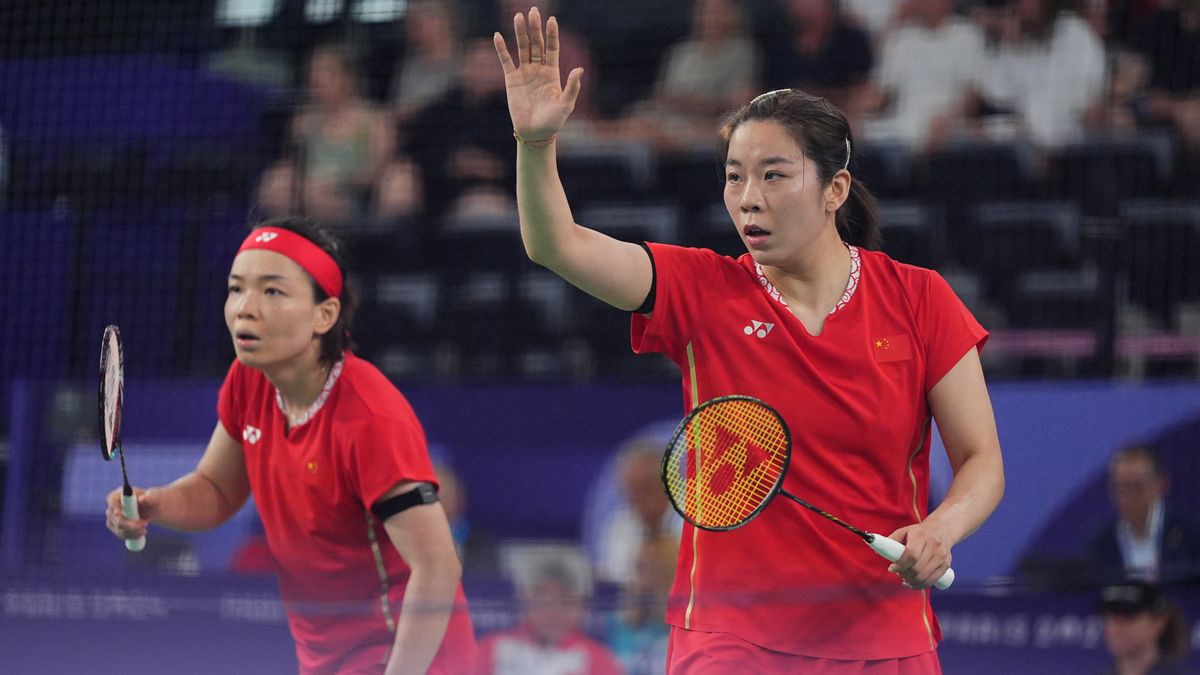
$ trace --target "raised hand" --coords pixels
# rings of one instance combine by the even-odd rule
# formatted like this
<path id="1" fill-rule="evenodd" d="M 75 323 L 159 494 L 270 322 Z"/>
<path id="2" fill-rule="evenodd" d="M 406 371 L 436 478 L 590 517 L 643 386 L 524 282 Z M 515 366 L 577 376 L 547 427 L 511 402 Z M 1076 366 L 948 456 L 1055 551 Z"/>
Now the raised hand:
<path id="1" fill-rule="evenodd" d="M 575 106 L 581 87 L 582 68 L 576 68 L 569 73 L 565 87 L 561 83 L 559 67 L 560 42 L 557 21 L 553 16 L 548 19 L 544 33 L 539 10 L 535 7 L 529 11 L 528 18 L 522 14 L 514 15 L 514 31 L 518 49 L 518 63 L 514 64 L 504 39 L 499 32 L 494 34 L 494 44 L 504 72 L 508 105 L 515 134 L 528 145 L 548 142 L 562 128 Z"/>

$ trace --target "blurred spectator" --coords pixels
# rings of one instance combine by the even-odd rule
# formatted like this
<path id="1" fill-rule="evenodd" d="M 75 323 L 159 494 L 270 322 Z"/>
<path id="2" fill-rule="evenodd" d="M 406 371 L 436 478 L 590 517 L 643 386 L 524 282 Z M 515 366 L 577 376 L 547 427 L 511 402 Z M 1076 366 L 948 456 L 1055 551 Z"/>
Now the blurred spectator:
<path id="1" fill-rule="evenodd" d="M 622 586 L 620 604 L 608 627 L 607 642 L 625 668 L 628 675 L 664 675 L 665 669 L 669 632 L 665 619 L 668 598 L 675 576 L 680 539 L 674 535 L 661 535 L 644 541 L 637 559 L 635 575 L 630 582 Z"/>
<path id="2" fill-rule="evenodd" d="M 1016 133 L 1026 136 L 1039 147 L 1055 148 L 1080 140 L 1083 133 L 1083 118 L 1090 108 L 1102 104 L 1106 82 L 1106 58 L 1103 44 L 1093 28 L 1076 10 L 1079 0 L 1011 0 L 1006 6 L 979 8 L 976 16 L 994 44 L 985 57 L 982 92 L 988 106 L 1011 117 L 993 117 L 988 128 L 995 140 L 1007 140 Z"/>
<path id="3" fill-rule="evenodd" d="M 898 15 L 902 13 L 902 6 L 906 0 L 843 0 L 843 6 L 847 15 L 863 28 L 869 31 L 877 44 L 893 26 Z"/>
<path id="4" fill-rule="evenodd" d="M 458 474 L 451 465 L 443 461 L 437 461 L 434 467 L 439 483 L 438 495 L 450 525 L 452 537 L 462 565 L 464 580 L 493 580 L 501 578 L 497 543 L 488 533 L 470 525 L 467 516 L 467 492 Z"/>
<path id="5" fill-rule="evenodd" d="M 1113 660 L 1112 675 L 1184 675 L 1193 671 L 1180 662 L 1188 652 L 1188 628 L 1180 609 L 1168 599 L 1157 585 L 1145 582 L 1127 581 L 1103 588 L 1100 608 L 1103 617 L 1105 645 Z"/>
<path id="6" fill-rule="evenodd" d="M 661 150 L 668 151 L 698 146 L 708 149 L 712 141 L 712 129 L 722 115 L 744 103 L 756 94 L 759 66 L 756 46 L 746 33 L 746 18 L 739 3 L 732 0 L 693 0 L 691 32 L 685 40 L 672 46 L 664 58 L 650 99 L 636 104 L 629 118 L 626 131 L 649 140 Z"/>
<path id="7" fill-rule="evenodd" d="M 1147 102 L 1147 115 L 1151 120 L 1167 122 L 1173 125 L 1192 150 L 1200 151 L 1200 0 L 1179 0 L 1176 6 L 1159 10 L 1151 17 L 1142 48 L 1149 63 L 1150 90 Z"/>
<path id="8" fill-rule="evenodd" d="M 531 571 L 526 582 L 518 587 L 523 621 L 515 628 L 490 634 L 481 641 L 477 666 L 477 675 L 606 675 L 623 673 L 622 668 L 613 655 L 604 645 L 587 636 L 582 629 L 588 593 L 585 581 L 563 560 L 546 559 Z"/>
<path id="9" fill-rule="evenodd" d="M 667 441 L 657 432 L 657 426 L 640 433 L 625 443 L 619 452 L 617 460 L 617 475 L 623 498 L 615 514 L 604 526 L 599 539 L 599 550 L 595 552 L 596 573 L 601 580 L 624 584 L 634 579 L 638 556 L 645 542 L 662 535 L 678 537 L 682 529 L 682 520 L 671 507 L 661 482 L 660 467 Z"/>
<path id="10" fill-rule="evenodd" d="M 841 14 L 837 0 L 786 0 L 787 26 L 783 44 L 769 50 L 764 59 L 764 80 L 766 89 L 801 88 L 812 94 L 829 98 L 844 112 L 854 125 L 861 116 L 860 88 L 868 81 L 873 62 L 873 52 L 870 36 L 862 29 L 849 23 Z"/>
<path id="11" fill-rule="evenodd" d="M 478 38 L 468 42 L 464 51 L 463 66 L 457 85 L 444 96 L 424 109 L 410 124 L 408 143 L 410 152 L 422 168 L 427 209 L 431 215 L 471 216 L 506 215 L 513 212 L 515 149 L 504 90 L 503 72 L 496 66 L 495 48 L 490 38 Z"/>
<path id="12" fill-rule="evenodd" d="M 954 14 L 954 0 L 905 0 L 903 4 L 903 21 L 883 40 L 878 69 L 866 106 L 881 113 L 866 127 L 868 138 L 897 140 L 915 150 L 932 149 L 942 144 L 956 128 L 960 127 L 976 104 L 977 90 L 982 74 L 984 42 L 982 33 L 976 25 Z"/>
<path id="13" fill-rule="evenodd" d="M 328 45 L 315 48 L 309 63 L 309 101 L 293 118 L 290 134 L 296 157 L 291 161 L 281 161 L 267 170 L 260 186 L 259 200 L 270 216 L 293 212 L 298 197 L 303 213 L 317 221 L 328 224 L 344 224 L 356 221 L 368 214 L 374 192 L 388 172 L 395 146 L 394 129 L 384 114 L 359 94 L 357 72 L 351 52 L 343 45 Z M 393 179 L 390 185 L 390 212 L 395 212 L 400 204 L 412 201 L 399 196 L 401 185 Z"/>
<path id="14" fill-rule="evenodd" d="M 405 39 L 405 53 L 394 73 L 389 99 L 395 119 L 401 123 L 408 121 L 423 107 L 441 98 L 457 84 L 460 74 L 463 42 L 460 19 L 452 0 L 415 0 L 410 5 L 403 24 Z"/>
<path id="15" fill-rule="evenodd" d="M 1128 577 L 1150 580 L 1177 581 L 1200 578 L 1200 526 L 1185 513 L 1172 513 L 1166 509 L 1164 499 L 1169 489 L 1169 480 L 1153 447 L 1133 444 L 1118 451 L 1109 464 L 1109 483 L 1110 493 L 1117 516 L 1093 535 L 1089 545 L 1089 559 L 1106 580 Z"/>

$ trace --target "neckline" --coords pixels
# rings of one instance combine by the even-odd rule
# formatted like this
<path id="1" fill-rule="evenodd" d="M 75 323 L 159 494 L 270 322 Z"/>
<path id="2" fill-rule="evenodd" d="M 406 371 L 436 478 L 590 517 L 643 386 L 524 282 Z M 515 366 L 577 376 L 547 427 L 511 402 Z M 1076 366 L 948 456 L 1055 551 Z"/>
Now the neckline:
<path id="1" fill-rule="evenodd" d="M 855 293 L 859 285 L 862 270 L 860 250 L 857 246 L 846 244 L 851 258 L 851 269 L 846 288 L 837 304 L 828 312 L 827 316 L 831 316 L 847 305 Z M 760 264 L 755 261 L 754 265 L 759 284 L 767 294 L 784 307 L 789 305 L 780 292 L 766 276 Z"/>
<path id="2" fill-rule="evenodd" d="M 321 409 L 327 400 L 334 385 L 340 377 L 345 361 L 344 356 L 333 365 L 320 393 L 304 413 L 293 423 L 289 422 L 286 406 L 281 393 L 276 387 L 276 403 L 285 420 L 285 425 L 289 432 L 301 427 L 312 419 Z"/>

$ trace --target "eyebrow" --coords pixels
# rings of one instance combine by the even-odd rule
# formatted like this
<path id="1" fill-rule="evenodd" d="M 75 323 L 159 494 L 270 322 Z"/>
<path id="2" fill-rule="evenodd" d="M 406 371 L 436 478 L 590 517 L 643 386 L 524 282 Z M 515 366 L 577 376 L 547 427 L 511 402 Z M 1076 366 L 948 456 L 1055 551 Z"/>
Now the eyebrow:
<path id="1" fill-rule="evenodd" d="M 796 163 L 792 160 L 781 156 L 773 156 L 762 159 L 759 163 L 760 166 L 765 166 L 782 164 L 786 164 L 790 165 Z M 742 166 L 742 164 L 739 160 L 733 159 L 726 159 L 726 166 Z"/>

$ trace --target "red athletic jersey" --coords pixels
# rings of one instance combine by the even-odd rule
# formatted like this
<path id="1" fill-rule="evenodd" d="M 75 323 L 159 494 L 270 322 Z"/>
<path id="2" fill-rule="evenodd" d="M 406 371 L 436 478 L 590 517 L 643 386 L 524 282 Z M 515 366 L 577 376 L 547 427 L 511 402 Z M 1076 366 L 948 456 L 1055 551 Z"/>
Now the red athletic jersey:
<path id="1" fill-rule="evenodd" d="M 370 513 L 369 507 L 400 481 L 436 481 L 422 428 L 405 397 L 372 365 L 347 353 L 303 423 L 288 431 L 275 388 L 262 373 L 234 361 L 219 394 L 218 416 L 227 433 L 242 440 L 249 480 L 277 571 L 302 673 L 381 673 L 394 640 L 394 630 L 410 571 L 382 526 Z M 456 672 L 468 668 L 476 647 L 461 587 L 456 608 L 431 672 Z"/>
<path id="2" fill-rule="evenodd" d="M 713 397 L 736 394 L 755 396 L 777 409 L 790 428 L 794 449 L 783 489 L 865 530 L 887 534 L 927 516 L 931 417 L 926 395 L 969 349 L 982 346 L 987 335 L 938 273 L 896 262 L 883 254 L 852 247 L 851 283 L 815 338 L 792 313 L 748 253 L 735 260 L 707 250 L 651 244 L 658 286 L 652 315 L 632 317 L 632 341 L 635 352 L 661 352 L 681 366 L 685 411 Z M 926 592 L 909 591 L 861 539 L 787 499 L 777 498 L 750 524 L 730 532 L 708 532 L 686 525 L 667 621 L 675 626 L 709 632 L 726 632 L 775 651 L 835 659 L 884 659 L 917 655 L 934 649 L 941 636 Z"/>

